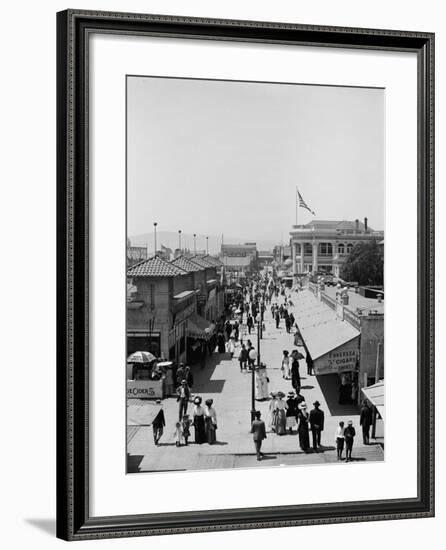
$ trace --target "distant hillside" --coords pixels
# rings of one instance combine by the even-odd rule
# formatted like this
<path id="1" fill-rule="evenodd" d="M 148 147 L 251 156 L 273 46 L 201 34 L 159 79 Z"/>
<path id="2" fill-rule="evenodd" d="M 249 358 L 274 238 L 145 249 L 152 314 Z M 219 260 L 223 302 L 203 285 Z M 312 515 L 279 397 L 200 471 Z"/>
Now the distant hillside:
<path id="1" fill-rule="evenodd" d="M 247 242 L 256 242 L 258 250 L 272 250 L 275 245 L 280 244 L 280 239 L 276 241 L 272 239 L 261 239 L 255 240 L 224 235 L 224 243 L 229 244 L 241 244 Z M 163 245 L 174 250 L 178 247 L 179 240 L 177 232 L 165 231 L 157 231 L 157 248 L 159 249 Z M 132 246 L 148 246 L 150 254 L 154 251 L 154 232 L 131 236 L 129 236 Z M 209 235 L 208 241 L 209 254 L 218 254 L 221 248 L 222 236 Z M 193 234 L 188 233 L 184 233 L 181 237 L 182 248 L 189 248 L 192 252 L 194 248 L 194 241 Z M 196 241 L 197 252 L 201 252 L 206 250 L 206 235 L 197 234 Z"/>

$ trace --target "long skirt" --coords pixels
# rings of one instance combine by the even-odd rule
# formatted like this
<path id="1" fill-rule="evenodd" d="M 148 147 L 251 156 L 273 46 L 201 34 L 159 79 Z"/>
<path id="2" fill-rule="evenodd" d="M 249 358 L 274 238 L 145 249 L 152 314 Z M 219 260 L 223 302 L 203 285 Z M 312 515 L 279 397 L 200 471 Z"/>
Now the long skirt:
<path id="1" fill-rule="evenodd" d="M 276 409 L 270 412 L 272 413 L 271 414 L 270 419 L 269 426 L 272 431 L 276 431 L 277 427 L 277 419 L 278 417 Z"/>
<path id="2" fill-rule="evenodd" d="M 276 433 L 280 435 L 282 435 L 286 433 L 286 415 L 285 410 L 282 409 L 277 411 L 276 429 Z"/>
<path id="3" fill-rule="evenodd" d="M 216 428 L 212 421 L 211 417 L 206 417 L 205 420 L 205 428 L 207 443 L 212 444 L 216 442 Z"/>
<path id="4" fill-rule="evenodd" d="M 300 448 L 304 451 L 308 450 L 310 446 L 309 433 L 308 425 L 304 425 L 299 427 L 299 442 Z"/>
<path id="5" fill-rule="evenodd" d="M 287 416 L 286 419 L 286 427 L 289 428 L 294 428 L 292 427 L 296 426 L 296 418 L 293 414 L 293 416 Z"/>
<path id="6" fill-rule="evenodd" d="M 195 443 L 196 443 L 200 444 L 205 442 L 207 438 L 206 437 L 205 424 L 203 415 L 199 415 L 201 416 L 196 416 L 194 417 L 195 439 Z"/>

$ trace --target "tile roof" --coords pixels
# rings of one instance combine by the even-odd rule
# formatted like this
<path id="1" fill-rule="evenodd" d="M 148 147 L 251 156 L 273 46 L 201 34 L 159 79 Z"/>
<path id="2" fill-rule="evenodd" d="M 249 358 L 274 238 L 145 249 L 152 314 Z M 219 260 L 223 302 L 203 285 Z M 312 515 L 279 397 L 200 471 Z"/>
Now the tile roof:
<path id="1" fill-rule="evenodd" d="M 223 263 L 217 258 L 213 256 L 207 255 L 206 255 L 202 257 L 202 258 L 212 265 L 216 267 L 220 267 L 223 266 Z"/>
<path id="2" fill-rule="evenodd" d="M 170 263 L 157 256 L 153 256 L 152 258 L 141 262 L 128 269 L 127 276 L 132 277 L 172 277 L 180 275 L 184 275 L 186 271 L 177 266 L 173 265 Z"/>
<path id="3" fill-rule="evenodd" d="M 184 270 L 188 272 L 196 272 L 204 270 L 205 268 L 191 261 L 187 258 L 183 256 L 180 256 L 170 262 L 171 264 Z"/>
<path id="4" fill-rule="evenodd" d="M 215 268 L 215 266 L 208 261 L 202 257 L 196 256 L 192 256 L 189 260 L 194 263 L 205 269 L 211 268 Z"/>

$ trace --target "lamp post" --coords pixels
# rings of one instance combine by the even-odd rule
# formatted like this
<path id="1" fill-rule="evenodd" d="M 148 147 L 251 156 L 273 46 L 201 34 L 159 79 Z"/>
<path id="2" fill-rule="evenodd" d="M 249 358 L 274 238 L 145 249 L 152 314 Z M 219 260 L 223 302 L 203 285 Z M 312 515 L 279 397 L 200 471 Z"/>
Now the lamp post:
<path id="1" fill-rule="evenodd" d="M 181 238 L 182 230 L 180 230 L 182 229 L 178 230 L 179 247 L 180 255 L 181 253 Z"/>
<path id="2" fill-rule="evenodd" d="M 206 237 L 206 251 L 207 255 L 209 253 L 208 246 L 208 241 L 209 237 L 207 235 Z"/>
<path id="3" fill-rule="evenodd" d="M 154 255 L 156 255 L 157 249 L 157 222 L 154 222 Z"/>
<path id="4" fill-rule="evenodd" d="M 194 240 L 194 255 L 196 255 L 196 235 L 194 232 L 193 236 Z"/>

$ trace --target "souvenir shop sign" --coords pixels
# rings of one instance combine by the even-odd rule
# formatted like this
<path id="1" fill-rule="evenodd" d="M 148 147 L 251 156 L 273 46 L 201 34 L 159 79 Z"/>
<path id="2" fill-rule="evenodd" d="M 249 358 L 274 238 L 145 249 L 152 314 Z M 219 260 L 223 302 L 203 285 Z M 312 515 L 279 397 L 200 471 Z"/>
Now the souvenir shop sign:
<path id="1" fill-rule="evenodd" d="M 325 374 L 336 373 L 355 370 L 359 354 L 359 339 L 356 338 L 340 346 L 319 358 L 314 361 L 314 370 L 316 375 Z"/>

